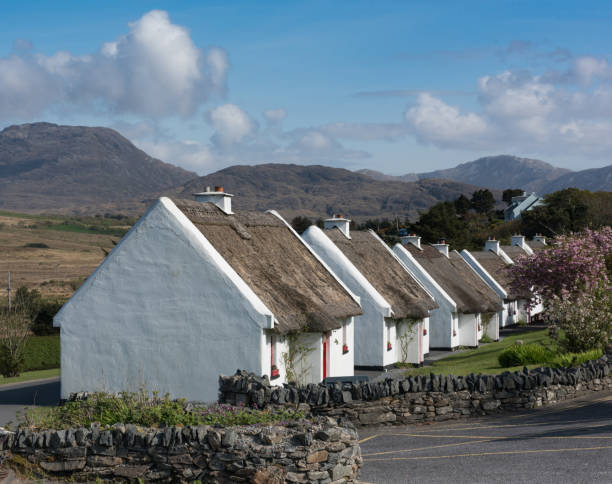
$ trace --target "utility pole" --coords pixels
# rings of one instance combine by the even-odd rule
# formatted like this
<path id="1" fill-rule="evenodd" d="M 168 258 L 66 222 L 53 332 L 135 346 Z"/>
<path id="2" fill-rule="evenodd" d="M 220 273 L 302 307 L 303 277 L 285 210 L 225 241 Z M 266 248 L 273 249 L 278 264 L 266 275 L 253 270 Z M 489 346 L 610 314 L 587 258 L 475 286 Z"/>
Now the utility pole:
<path id="1" fill-rule="evenodd" d="M 10 270 L 8 273 L 8 287 L 7 291 L 8 297 L 8 310 L 10 314 L 11 308 L 11 283 Z"/>

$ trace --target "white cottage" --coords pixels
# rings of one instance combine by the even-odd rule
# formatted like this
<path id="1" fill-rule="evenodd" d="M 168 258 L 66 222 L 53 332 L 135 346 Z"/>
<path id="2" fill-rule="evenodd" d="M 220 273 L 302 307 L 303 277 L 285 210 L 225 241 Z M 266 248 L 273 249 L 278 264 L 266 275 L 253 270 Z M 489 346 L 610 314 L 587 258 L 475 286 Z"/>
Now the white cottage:
<path id="1" fill-rule="evenodd" d="M 519 257 L 530 256 L 534 254 L 534 251 L 530 244 L 527 243 L 523 235 L 513 235 L 511 239 L 511 245 L 504 245 L 500 247 L 504 254 L 514 263 Z M 529 296 L 524 296 L 518 299 L 518 320 L 529 324 L 534 318 L 538 319 L 543 311 L 543 305 L 541 301 L 533 307 L 528 307 L 529 300 Z M 542 241 L 543 239 L 545 244 L 545 239 L 538 235 L 537 244 L 537 250 L 541 250 L 543 245 Z"/>
<path id="2" fill-rule="evenodd" d="M 495 325 L 487 324 L 486 316 L 501 310 L 501 304 L 499 298 L 480 277 L 475 274 L 456 251 L 449 252 L 448 244 L 444 243 L 422 246 L 420 237 L 414 235 L 402 237 L 402 244 L 396 244 L 393 249 L 396 254 L 433 296 L 438 308 L 430 312 L 430 348 L 451 349 L 461 346 L 477 347 L 484 333 L 495 339 Z"/>
<path id="3" fill-rule="evenodd" d="M 399 362 L 421 364 L 429 350 L 429 311 L 437 307 L 432 297 L 412 275 L 391 250 L 373 231 L 350 231 L 350 221 L 341 216 L 325 220 L 325 231 L 313 225 L 306 230 L 302 236 L 319 255 L 360 299 L 363 313 L 355 319 L 355 366 L 360 369 L 381 369 Z"/>
<path id="4" fill-rule="evenodd" d="M 502 310 L 498 312 L 495 323 L 496 327 L 501 328 L 517 323 L 519 318 L 518 311 L 518 303 L 520 296 L 513 292 L 510 287 L 508 282 L 509 276 L 507 269 L 512 262 L 499 246 L 499 242 L 492 239 L 487 241 L 486 251 L 472 251 L 462 250 L 461 255 L 470 266 L 498 295 L 502 301 Z"/>
<path id="5" fill-rule="evenodd" d="M 217 399 L 218 375 L 232 373 L 238 368 L 269 375 L 275 385 L 285 382 L 290 371 L 302 382 L 318 382 L 328 376 L 353 375 L 354 351 L 343 353 L 343 345 L 353 346 L 353 317 L 362 313 L 357 299 L 276 212 L 232 212 L 230 195 L 218 189 L 196 194 L 196 201 L 158 199 L 54 318 L 54 325 L 61 327 L 61 394 L 64 399 L 72 392 L 101 390 L 112 391 L 145 389 L 192 400 L 213 401 Z"/>

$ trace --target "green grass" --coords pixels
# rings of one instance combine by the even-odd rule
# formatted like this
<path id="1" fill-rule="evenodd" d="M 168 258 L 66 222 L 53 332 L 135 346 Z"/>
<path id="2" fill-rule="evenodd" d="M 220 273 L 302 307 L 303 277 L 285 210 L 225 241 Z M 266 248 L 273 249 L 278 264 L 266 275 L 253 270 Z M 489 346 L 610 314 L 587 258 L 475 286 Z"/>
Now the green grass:
<path id="1" fill-rule="evenodd" d="M 451 374 L 459 376 L 472 373 L 497 374 L 506 371 L 522 370 L 522 366 L 506 368 L 501 367 L 498 360 L 499 354 L 505 349 L 516 343 L 517 340 L 522 340 L 525 344 L 538 343 L 554 352 L 558 352 L 557 344 L 548 335 L 548 330 L 541 330 L 512 335 L 507 337 L 502 341 L 484 345 L 476 349 L 455 354 L 434 362 L 429 366 L 407 370 L 405 375 L 417 375 L 434 373 L 446 375 Z M 541 365 L 527 365 L 529 369 Z"/>
<path id="2" fill-rule="evenodd" d="M 0 375 L 0 386 L 7 384 L 17 383 L 40 379 L 55 377 L 60 375 L 60 368 L 53 368 L 53 369 L 30 371 L 24 372 L 16 377 L 5 378 Z"/>
<path id="3" fill-rule="evenodd" d="M 55 369 L 60 367 L 60 335 L 56 335 L 40 336 L 32 336 L 29 340 L 26 347 L 25 363 L 24 372 L 29 372 L 39 370 Z"/>

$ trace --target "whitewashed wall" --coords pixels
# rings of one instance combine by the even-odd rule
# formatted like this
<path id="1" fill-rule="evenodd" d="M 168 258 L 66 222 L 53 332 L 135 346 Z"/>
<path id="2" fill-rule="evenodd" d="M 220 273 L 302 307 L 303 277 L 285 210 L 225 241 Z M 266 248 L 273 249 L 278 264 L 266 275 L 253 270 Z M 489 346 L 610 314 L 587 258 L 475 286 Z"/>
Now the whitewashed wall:
<path id="1" fill-rule="evenodd" d="M 61 326 L 61 358 L 62 380 L 61 397 L 66 398 L 71 392 L 103 390 L 112 391 L 146 389 L 194 400 L 211 401 L 217 400 L 218 374 L 232 374 L 238 367 L 261 374 L 269 370 L 262 368 L 262 330 L 271 325 L 271 313 L 199 232 L 169 199 L 161 198 L 138 222 L 56 316 L 55 324 Z"/>
<path id="2" fill-rule="evenodd" d="M 430 343 L 430 318 L 428 317 L 423 320 L 423 354 L 426 355 L 429 353 Z"/>
<path id="3" fill-rule="evenodd" d="M 467 314 L 461 313 L 459 315 L 459 345 L 462 346 L 474 347 L 478 346 L 479 337 L 478 336 L 478 322 L 477 315 L 472 313 Z"/>
<path id="4" fill-rule="evenodd" d="M 329 360 L 328 376 L 354 376 L 354 358 L 355 354 L 354 337 L 354 330 L 355 326 L 353 317 L 346 320 L 346 339 L 350 350 L 344 355 L 342 351 L 342 329 L 333 330 L 330 335 L 329 342 Z"/>
<path id="5" fill-rule="evenodd" d="M 354 364 L 358 366 L 366 366 L 379 367 L 385 365 L 386 349 L 386 338 L 385 317 L 391 314 L 390 305 L 332 241 L 327 236 L 321 229 L 315 226 L 311 226 L 301 236 L 317 254 L 360 299 L 363 314 L 354 318 Z"/>
<path id="6" fill-rule="evenodd" d="M 406 249 L 400 244 L 396 244 L 393 249 L 394 252 L 398 257 L 408 268 L 417 279 L 428 291 L 433 296 L 438 308 L 430 312 L 429 325 L 429 344 L 431 348 L 442 348 L 451 349 L 461 344 L 459 340 L 458 321 L 457 316 L 452 314 L 456 312 L 456 304 L 450 297 L 435 281 Z M 453 337 L 453 328 L 457 333 Z"/>

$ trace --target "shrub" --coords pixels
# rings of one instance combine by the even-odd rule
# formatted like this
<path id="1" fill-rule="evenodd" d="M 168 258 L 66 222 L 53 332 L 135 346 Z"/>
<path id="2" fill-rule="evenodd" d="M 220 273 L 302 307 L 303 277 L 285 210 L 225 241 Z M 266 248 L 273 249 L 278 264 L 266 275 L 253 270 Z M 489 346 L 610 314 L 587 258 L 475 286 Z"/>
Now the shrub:
<path id="1" fill-rule="evenodd" d="M 49 336 L 39 336 L 29 338 L 25 346 L 24 363 L 22 369 L 24 371 L 29 371 L 60 368 L 60 339 L 58 335 L 51 335 Z"/>
<path id="2" fill-rule="evenodd" d="M 554 353 L 537 343 L 530 343 L 532 344 L 521 345 L 515 344 L 507 348 L 498 357 L 498 361 L 503 368 L 511 367 L 532 364 L 545 363 L 552 360 L 554 357 Z"/>
<path id="3" fill-rule="evenodd" d="M 557 356 L 554 360 L 553 364 L 557 367 L 563 367 L 568 368 L 578 366 L 588 361 L 595 360 L 601 357 L 603 353 L 601 349 L 596 349 L 578 353 L 568 353 Z"/>
<path id="4" fill-rule="evenodd" d="M 29 248 L 39 248 L 46 249 L 50 248 L 47 244 L 38 242 L 34 242 L 32 243 L 28 243 L 24 245 L 24 247 Z"/>
<path id="5" fill-rule="evenodd" d="M 303 418 L 304 413 L 285 409 L 277 412 L 222 405 L 191 407 L 183 399 L 171 400 L 168 395 L 159 398 L 156 393 L 151 397 L 144 391 L 136 393 L 123 392 L 119 394 L 95 393 L 85 400 L 69 402 L 57 407 L 40 407 L 28 409 L 24 415 L 19 417 L 20 425 L 37 428 L 52 428 L 56 429 L 88 426 L 95 422 L 105 427 L 118 423 L 139 425 L 149 427 L 181 425 L 217 425 L 221 426 L 244 425 L 263 423 L 272 423 Z"/>

